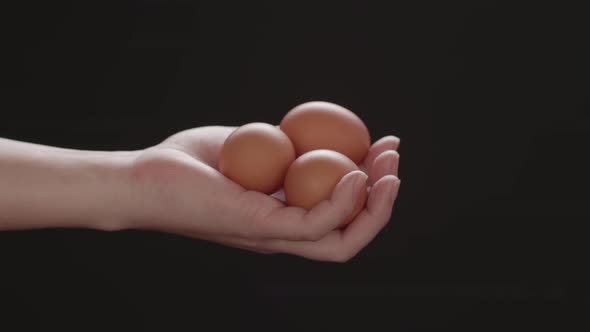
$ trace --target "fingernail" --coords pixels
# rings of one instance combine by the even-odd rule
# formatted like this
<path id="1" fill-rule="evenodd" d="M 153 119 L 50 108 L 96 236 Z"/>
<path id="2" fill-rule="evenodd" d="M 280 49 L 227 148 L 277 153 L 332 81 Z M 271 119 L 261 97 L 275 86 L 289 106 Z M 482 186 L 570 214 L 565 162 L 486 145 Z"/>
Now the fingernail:
<path id="1" fill-rule="evenodd" d="M 359 176 L 357 177 L 354 184 L 354 193 L 355 197 L 359 195 L 361 191 L 362 189 L 363 191 L 365 187 L 366 189 L 366 184 L 368 177 L 364 172 Z"/>
<path id="2" fill-rule="evenodd" d="M 390 204 L 393 204 L 396 198 L 397 194 L 401 181 L 402 180 L 397 179 L 391 187 L 389 191 L 389 196 Z"/>
<path id="3" fill-rule="evenodd" d="M 394 170 L 395 165 L 394 160 L 393 158 L 389 158 L 387 169 L 389 170 L 389 173 L 387 174 L 395 174 L 395 168 Z"/>

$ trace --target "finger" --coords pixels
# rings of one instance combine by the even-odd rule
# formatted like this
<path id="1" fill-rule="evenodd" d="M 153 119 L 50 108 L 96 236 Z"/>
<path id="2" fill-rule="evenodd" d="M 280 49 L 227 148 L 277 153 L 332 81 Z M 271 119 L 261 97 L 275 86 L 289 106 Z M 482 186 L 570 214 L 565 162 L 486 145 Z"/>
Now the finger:
<path id="1" fill-rule="evenodd" d="M 343 230 L 334 230 L 318 241 L 301 241 L 269 240 L 259 246 L 276 252 L 292 254 L 315 260 L 338 262 L 346 262 L 354 256 L 376 237 L 379 232 L 386 226 L 390 219 L 393 207 L 399 188 L 400 182 L 398 178 L 391 175 L 387 175 L 378 181 L 373 187 L 367 203 L 367 208 L 350 224 Z"/>
<path id="2" fill-rule="evenodd" d="M 370 168 L 373 164 L 375 159 L 383 152 L 389 150 L 396 150 L 399 148 L 400 140 L 398 137 L 391 135 L 384 137 L 373 143 L 368 152 L 367 155 L 361 164 L 361 168 L 365 171 L 370 172 Z"/>
<path id="3" fill-rule="evenodd" d="M 375 160 L 371 168 L 369 175 L 369 183 L 371 186 L 377 182 L 378 180 L 387 175 L 393 175 L 398 176 L 399 159 L 400 157 L 397 151 L 391 150 L 387 150 L 380 154 Z"/>
<path id="4" fill-rule="evenodd" d="M 246 224 L 249 229 L 246 233 L 246 238 L 285 239 L 295 241 L 318 240 L 343 223 L 353 212 L 360 190 L 366 190 L 367 175 L 357 170 L 345 175 L 336 186 L 330 198 L 319 203 L 310 210 L 276 203 L 279 201 L 267 195 L 267 199 L 273 199 L 274 203 L 261 206 L 253 214 L 246 218 Z M 242 200 L 242 204 L 256 204 L 255 201 Z M 255 192 L 245 192 L 253 195 L 260 194 Z M 243 205 L 243 209 L 247 210 L 247 207 Z"/>

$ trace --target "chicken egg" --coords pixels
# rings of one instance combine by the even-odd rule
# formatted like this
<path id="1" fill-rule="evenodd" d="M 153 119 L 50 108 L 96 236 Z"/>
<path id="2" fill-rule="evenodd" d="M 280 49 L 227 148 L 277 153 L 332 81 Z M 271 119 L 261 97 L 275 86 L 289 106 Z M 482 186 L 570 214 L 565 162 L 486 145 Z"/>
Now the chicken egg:
<path id="1" fill-rule="evenodd" d="M 371 140 L 369 132 L 362 120 L 353 112 L 339 105 L 323 101 L 311 101 L 299 105 L 290 110 L 283 118 L 280 123 L 280 128 L 292 141 L 297 156 L 316 149 L 327 149 L 342 153 L 358 165 L 365 157 L 370 146 Z"/>
<path id="2" fill-rule="evenodd" d="M 287 170 L 296 157 L 294 148 L 287 135 L 274 125 L 260 122 L 253 122 L 242 126 L 233 131 L 225 140 L 220 152 L 218 169 L 221 173 L 248 190 L 254 190 L 267 194 L 271 194 L 282 187 Z"/>
<path id="3" fill-rule="evenodd" d="M 287 205 L 301 207 L 306 209 L 310 209 L 322 200 L 330 199 L 332 193 L 336 186 L 343 176 L 351 172 L 360 169 L 351 159 L 340 153 L 332 150 L 322 149 L 317 149 L 303 154 L 296 159 L 288 169 L 284 183 L 284 192 Z M 354 210 L 348 218 L 339 227 L 343 227 L 352 221 L 363 210 L 368 195 L 366 190 L 362 190 L 355 204 Z"/>

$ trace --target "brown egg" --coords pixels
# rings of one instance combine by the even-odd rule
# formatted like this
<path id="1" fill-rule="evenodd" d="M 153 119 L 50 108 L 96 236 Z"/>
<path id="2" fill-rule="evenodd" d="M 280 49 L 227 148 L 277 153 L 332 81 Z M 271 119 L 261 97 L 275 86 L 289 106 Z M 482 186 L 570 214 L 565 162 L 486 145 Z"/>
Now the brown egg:
<path id="1" fill-rule="evenodd" d="M 294 145 L 297 156 L 316 149 L 327 149 L 340 152 L 358 164 L 364 159 L 370 146 L 371 140 L 369 132 L 362 120 L 355 114 L 349 110 L 339 105 L 333 103 L 320 101 L 314 101 L 301 104 L 292 109 L 285 115 L 280 124 L 280 129 L 288 135 Z"/>
<path id="2" fill-rule="evenodd" d="M 322 200 L 330 199 L 331 195 L 336 186 L 343 176 L 351 172 L 359 169 L 355 163 L 343 154 L 335 151 L 323 149 L 308 152 L 298 157 L 289 168 L 287 172 L 284 184 L 284 189 L 287 205 L 301 207 L 306 209 L 310 209 Z M 345 226 L 353 220 L 364 207 L 367 199 L 367 190 L 362 190 L 356 202 L 354 210 L 349 217 L 343 223 L 341 227 Z"/>
<path id="3" fill-rule="evenodd" d="M 228 136 L 222 147 L 219 158 L 219 171 L 227 177 L 247 189 L 270 194 L 281 188 L 288 168 L 295 159 L 295 153 L 293 145 L 285 133 L 275 126 L 270 124 L 259 122 L 254 122 L 239 127 Z"/>

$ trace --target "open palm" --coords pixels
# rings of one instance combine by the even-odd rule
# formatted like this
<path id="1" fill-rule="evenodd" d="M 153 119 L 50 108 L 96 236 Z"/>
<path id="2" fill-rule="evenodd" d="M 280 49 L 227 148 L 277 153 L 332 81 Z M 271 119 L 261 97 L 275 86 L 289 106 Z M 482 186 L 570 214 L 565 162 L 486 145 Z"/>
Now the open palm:
<path id="1" fill-rule="evenodd" d="M 171 136 L 158 145 L 143 150 L 134 165 L 134 176 L 141 190 L 141 212 L 136 216 L 137 228 L 158 230 L 188 236 L 261 253 L 286 253 L 317 260 L 343 262 L 353 257 L 369 243 L 389 221 L 399 185 L 397 174 L 400 155 L 396 152 L 400 140 L 394 136 L 383 137 L 372 145 L 366 158 L 359 166 L 361 170 L 352 172 L 343 177 L 336 187 L 330 199 L 321 202 L 309 210 L 285 205 L 282 189 L 272 195 L 247 190 L 218 172 L 219 153 L 225 140 L 237 127 L 229 126 L 206 126 L 183 131 Z M 366 180 L 371 188 L 366 207 L 345 229 L 338 229 L 338 225 L 351 213 L 359 190 L 364 190 Z"/>

